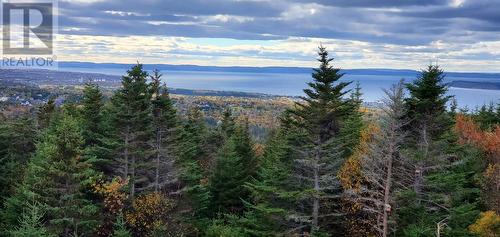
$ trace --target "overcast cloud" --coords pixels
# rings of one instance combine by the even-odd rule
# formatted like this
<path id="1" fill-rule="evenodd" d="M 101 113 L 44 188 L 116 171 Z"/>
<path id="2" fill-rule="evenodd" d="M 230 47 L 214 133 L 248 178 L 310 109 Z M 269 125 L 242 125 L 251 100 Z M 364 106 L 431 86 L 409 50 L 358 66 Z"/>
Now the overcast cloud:
<path id="1" fill-rule="evenodd" d="M 369 67 L 404 68 L 422 67 L 432 60 L 439 60 L 444 66 L 457 71 L 465 65 L 470 65 L 469 70 L 500 71 L 500 0 L 317 0 L 142 0 L 76 0 L 78 1 L 59 1 L 59 49 L 66 54 L 65 59 L 75 58 L 90 58 L 95 61 L 114 61 L 112 55 L 124 55 L 119 59 L 126 62 L 138 60 L 156 63 L 237 65 L 241 63 L 254 66 L 282 65 L 287 66 L 313 66 L 314 51 L 320 41 L 325 43 L 339 60 L 340 67 L 349 68 Z M 138 47 L 144 51 L 137 51 Z"/>

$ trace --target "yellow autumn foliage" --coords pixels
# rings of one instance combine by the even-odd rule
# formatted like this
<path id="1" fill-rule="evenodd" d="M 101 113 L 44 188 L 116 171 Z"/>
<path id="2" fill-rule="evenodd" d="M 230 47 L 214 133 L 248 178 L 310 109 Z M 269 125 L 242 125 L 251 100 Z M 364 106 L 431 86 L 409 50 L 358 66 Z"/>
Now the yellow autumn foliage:
<path id="1" fill-rule="evenodd" d="M 479 218 L 475 223 L 470 226 L 469 225 L 469 230 L 473 233 L 478 235 L 481 237 L 499 237 L 500 235 L 500 216 L 498 215 L 493 211 L 489 211 L 481 213 Z"/>
<path id="2" fill-rule="evenodd" d="M 380 132 L 380 128 L 376 125 L 370 122 L 361 132 L 360 142 L 353 154 L 348 158 L 341 168 L 338 174 L 338 177 L 344 189 L 359 190 L 363 181 L 361 166 L 361 157 L 368 153 L 369 145 L 372 141 L 374 135 Z"/>
<path id="3" fill-rule="evenodd" d="M 131 210 L 125 213 L 125 219 L 127 223 L 135 232 L 141 236 L 149 236 L 156 230 L 165 227 L 170 217 L 169 215 L 174 206 L 173 200 L 166 198 L 165 195 L 156 192 L 140 196 L 134 200 L 132 206 Z"/>
<path id="4" fill-rule="evenodd" d="M 106 183 L 102 182 L 97 182 L 93 184 L 93 188 L 95 193 L 101 194 L 104 198 L 103 202 L 104 202 L 105 207 L 110 213 L 115 214 L 119 213 L 123 209 L 124 203 L 128 196 L 122 189 L 128 184 L 128 179 L 122 179 L 121 177 L 117 177 L 113 181 Z"/>

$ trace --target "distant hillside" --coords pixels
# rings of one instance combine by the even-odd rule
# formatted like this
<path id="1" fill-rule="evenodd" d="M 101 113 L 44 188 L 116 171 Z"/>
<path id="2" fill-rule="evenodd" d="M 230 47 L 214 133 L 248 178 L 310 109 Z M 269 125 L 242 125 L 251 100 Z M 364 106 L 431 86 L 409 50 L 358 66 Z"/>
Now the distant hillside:
<path id="1" fill-rule="evenodd" d="M 257 73 L 311 73 L 313 68 L 301 67 L 241 67 L 233 66 L 229 67 L 209 66 L 185 65 L 152 64 L 144 64 L 145 70 L 151 70 L 155 69 L 169 71 L 185 71 L 228 72 Z M 413 77 L 417 76 L 419 72 L 415 70 L 403 69 L 346 69 L 342 72 L 352 75 L 393 75 L 409 77 Z M 129 69 L 133 64 L 101 63 L 77 62 L 59 62 L 60 69 L 69 68 L 96 69 L 102 68 L 111 69 L 121 69 L 124 71 Z M 455 77 L 482 78 L 491 78 L 500 79 L 500 73 L 474 73 L 452 72 L 446 72 L 446 76 Z"/>
<path id="2" fill-rule="evenodd" d="M 500 82 L 489 82 L 481 81 L 477 82 L 467 81 L 452 81 L 450 84 L 451 87 L 463 88 L 476 89 L 498 90 L 500 90 Z"/>
<path id="3" fill-rule="evenodd" d="M 47 85 L 56 86 L 77 86 L 85 84 L 87 82 L 92 81 L 102 86 L 114 89 L 121 86 L 121 76 L 93 73 L 68 72 L 64 71 L 36 70 L 0 69 L 0 85 L 12 85 L 47 86 Z M 172 94 L 199 96 L 213 96 L 259 98 L 266 98 L 277 97 L 277 96 L 260 93 L 255 93 L 231 91 L 201 90 L 197 90 L 177 88 L 170 88 L 169 91 Z"/>

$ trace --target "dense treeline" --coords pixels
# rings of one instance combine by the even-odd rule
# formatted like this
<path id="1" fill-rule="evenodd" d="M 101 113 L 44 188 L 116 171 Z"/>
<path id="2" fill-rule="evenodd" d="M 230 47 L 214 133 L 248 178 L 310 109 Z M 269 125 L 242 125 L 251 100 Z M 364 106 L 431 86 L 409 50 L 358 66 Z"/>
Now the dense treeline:
<path id="1" fill-rule="evenodd" d="M 350 83 L 339 81 L 343 75 L 331 65 L 332 60 L 325 49 L 320 46 L 318 67 L 301 100 L 281 115 L 279 128 L 273 131 L 265 144 L 258 144 L 250 134 L 248 122 L 232 115 L 231 108 L 225 108 L 222 121 L 215 127 L 207 126 L 203 113 L 194 105 L 186 116 L 179 116 L 158 71 L 148 74 L 139 64 L 130 69 L 122 79 L 122 87 L 109 99 L 105 98 L 96 84 L 86 84 L 82 101 L 57 106 L 51 101 L 39 108 L 37 114 L 0 119 L 0 155 L 1 211 L 0 236 L 236 236 L 404 236 L 408 237 L 441 236 L 498 236 L 500 232 L 500 125 L 500 106 L 485 106 L 473 112 L 457 109 L 447 91 L 443 71 L 437 66 L 429 66 L 411 83 L 400 82 L 385 91 L 384 107 L 373 117 L 363 116 L 360 84 L 350 91 Z"/>

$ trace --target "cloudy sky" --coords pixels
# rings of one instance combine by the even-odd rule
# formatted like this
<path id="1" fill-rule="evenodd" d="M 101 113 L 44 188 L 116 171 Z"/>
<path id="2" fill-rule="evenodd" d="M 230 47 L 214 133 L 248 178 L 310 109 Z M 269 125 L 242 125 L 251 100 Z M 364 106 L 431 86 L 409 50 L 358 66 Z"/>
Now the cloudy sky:
<path id="1" fill-rule="evenodd" d="M 59 33 L 57 37 L 59 60 L 74 61 L 132 63 L 138 60 L 144 63 L 243 66 L 314 66 L 315 51 L 320 42 L 326 46 L 337 60 L 336 65 L 343 68 L 400 68 L 417 69 L 436 61 L 448 71 L 500 71 L 500 0 L 140 0 L 59 0 Z"/>

